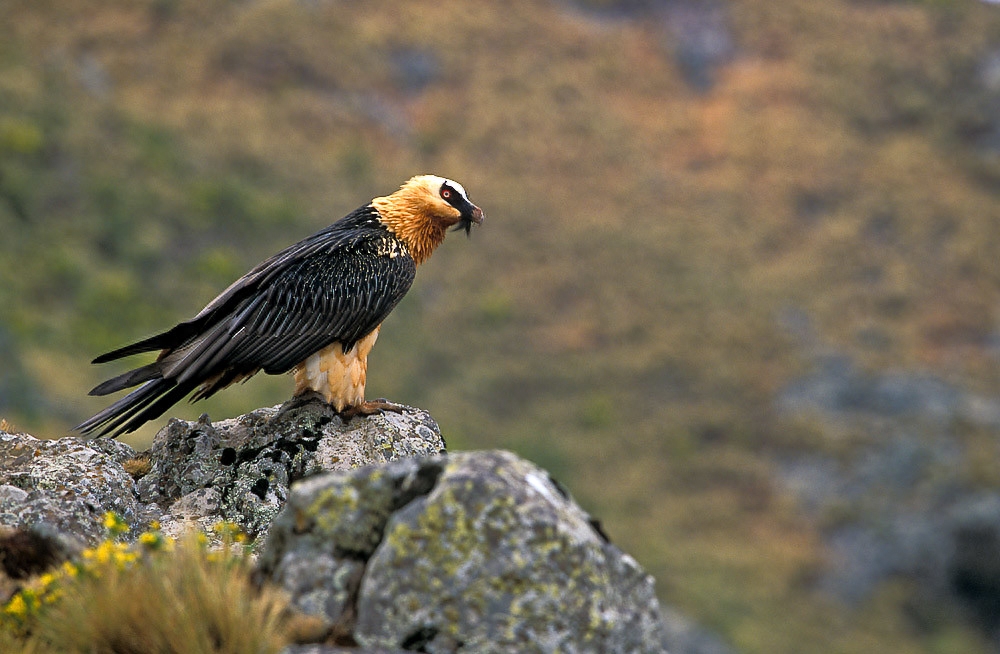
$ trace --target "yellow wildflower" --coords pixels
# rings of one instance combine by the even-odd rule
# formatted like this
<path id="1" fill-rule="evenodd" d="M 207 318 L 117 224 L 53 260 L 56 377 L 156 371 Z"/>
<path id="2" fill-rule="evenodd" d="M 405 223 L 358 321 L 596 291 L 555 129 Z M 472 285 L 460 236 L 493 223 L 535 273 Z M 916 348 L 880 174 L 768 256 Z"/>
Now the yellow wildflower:
<path id="1" fill-rule="evenodd" d="M 74 562 L 67 561 L 62 564 L 61 569 L 63 574 L 70 578 L 75 578 L 79 573 L 79 567 Z"/>
<path id="2" fill-rule="evenodd" d="M 4 612 L 9 615 L 19 618 L 22 618 L 26 616 L 28 612 L 28 605 L 24 598 L 22 593 L 16 593 L 8 602 L 4 608 Z"/>
<path id="3" fill-rule="evenodd" d="M 104 514 L 103 521 L 103 525 L 111 537 L 116 537 L 128 532 L 130 528 L 121 517 L 112 511 L 109 511 Z"/>
<path id="4" fill-rule="evenodd" d="M 157 532 L 146 531 L 138 537 L 138 541 L 140 544 L 148 549 L 161 549 L 165 543 L 165 539 L 163 535 Z"/>
<path id="5" fill-rule="evenodd" d="M 60 588 L 54 588 L 49 591 L 44 597 L 43 601 L 47 604 L 52 604 L 56 602 L 63 597 L 64 593 L 64 589 Z"/>
<path id="6" fill-rule="evenodd" d="M 54 574 L 46 573 L 33 582 L 33 586 L 37 591 L 38 595 L 44 599 L 47 595 L 51 593 L 58 584 L 58 579 Z"/>

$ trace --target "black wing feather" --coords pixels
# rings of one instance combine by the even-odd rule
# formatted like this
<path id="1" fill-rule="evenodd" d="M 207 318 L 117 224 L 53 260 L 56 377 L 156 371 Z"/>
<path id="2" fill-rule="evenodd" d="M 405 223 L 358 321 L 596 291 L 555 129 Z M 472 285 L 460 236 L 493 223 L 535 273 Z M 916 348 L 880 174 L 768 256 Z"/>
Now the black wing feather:
<path id="1" fill-rule="evenodd" d="M 144 382 L 142 386 L 77 427 L 79 431 L 121 434 L 133 430 L 162 413 L 201 384 L 193 399 L 207 397 L 233 381 L 261 370 L 273 374 L 284 373 L 330 343 L 340 342 L 346 351 L 380 324 L 412 285 L 416 265 L 401 243 L 380 224 L 376 210 L 368 206 L 263 262 L 227 288 L 192 319 L 162 333 L 95 358 L 100 363 L 144 351 L 163 350 L 156 362 L 123 374 L 96 387 L 91 393 L 106 394 Z"/>

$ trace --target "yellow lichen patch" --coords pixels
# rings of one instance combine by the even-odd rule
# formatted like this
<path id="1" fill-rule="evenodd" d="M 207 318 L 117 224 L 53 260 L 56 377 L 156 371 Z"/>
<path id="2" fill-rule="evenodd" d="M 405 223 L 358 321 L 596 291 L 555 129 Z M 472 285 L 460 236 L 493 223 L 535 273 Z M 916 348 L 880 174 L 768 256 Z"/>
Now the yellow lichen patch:
<path id="1" fill-rule="evenodd" d="M 341 489 L 331 488 L 319 493 L 310 506 L 301 514 L 303 521 L 314 521 L 321 530 L 328 531 L 336 528 L 344 512 L 357 510 L 359 503 L 359 495 L 357 489 L 352 487 L 345 487 Z"/>

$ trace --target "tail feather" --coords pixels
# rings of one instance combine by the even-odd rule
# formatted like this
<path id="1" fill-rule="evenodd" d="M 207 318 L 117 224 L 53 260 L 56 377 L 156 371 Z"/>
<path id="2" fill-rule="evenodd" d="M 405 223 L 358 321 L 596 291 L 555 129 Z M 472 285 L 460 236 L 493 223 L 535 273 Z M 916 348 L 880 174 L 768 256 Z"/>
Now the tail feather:
<path id="1" fill-rule="evenodd" d="M 104 436 L 115 430 L 122 422 L 139 412 L 172 387 L 175 383 L 162 379 L 155 379 L 147 382 L 74 428 L 74 430 L 85 434 L 89 434 L 96 431 L 98 436 Z M 125 432 L 115 432 L 114 437 Z"/>
<path id="2" fill-rule="evenodd" d="M 162 365 L 159 361 L 124 373 L 106 381 L 93 388 L 88 394 L 92 396 L 103 396 L 128 388 L 136 386 L 140 384 L 156 378 L 162 376 Z"/>
<path id="3" fill-rule="evenodd" d="M 146 422 L 162 415 L 165 411 L 203 383 L 201 362 L 225 344 L 225 339 L 208 337 L 217 336 L 221 327 L 217 327 L 206 337 L 176 348 L 186 337 L 187 327 L 183 324 L 171 330 L 98 357 L 94 362 L 102 362 L 150 350 L 163 349 L 164 353 L 157 361 L 123 373 L 96 386 L 90 391 L 90 395 L 102 396 L 139 385 L 140 386 L 73 429 L 86 434 L 95 433 L 97 437 L 108 436 L 115 437 L 133 431 Z"/>
<path id="4" fill-rule="evenodd" d="M 170 380 L 171 387 L 167 389 L 160 395 L 144 403 L 120 418 L 114 428 L 118 429 L 114 432 L 114 437 L 133 431 L 147 422 L 159 417 L 193 390 L 198 382 L 176 385 Z"/>
<path id="5" fill-rule="evenodd" d="M 98 356 L 91 362 L 95 364 L 108 362 L 136 354 L 179 347 L 188 339 L 197 333 L 198 327 L 191 322 L 179 324 L 169 330 Z"/>
<path id="6" fill-rule="evenodd" d="M 92 360 L 93 364 L 103 363 L 115 360 L 136 354 L 164 349 L 169 346 L 164 345 L 167 333 L 163 333 L 123 347 L 101 355 Z"/>
<path id="7" fill-rule="evenodd" d="M 74 428 L 74 430 L 86 434 L 96 433 L 97 437 L 109 436 L 114 437 L 133 431 L 147 421 L 161 416 L 167 409 L 192 391 L 197 384 L 186 384 L 178 385 L 175 380 L 158 378 L 146 382 L 141 386 Z"/>

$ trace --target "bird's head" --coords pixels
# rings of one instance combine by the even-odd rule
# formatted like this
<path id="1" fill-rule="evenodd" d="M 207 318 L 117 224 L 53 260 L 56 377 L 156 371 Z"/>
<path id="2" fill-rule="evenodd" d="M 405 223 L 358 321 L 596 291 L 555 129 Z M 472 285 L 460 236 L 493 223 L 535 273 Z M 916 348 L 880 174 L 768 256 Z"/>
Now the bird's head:
<path id="1" fill-rule="evenodd" d="M 463 186 L 455 181 L 434 175 L 419 175 L 408 180 L 396 194 L 409 195 L 422 205 L 421 209 L 433 220 L 442 227 L 446 229 L 453 226 L 457 229 L 464 229 L 469 235 L 473 224 L 481 224 L 485 218 L 482 209 L 471 203 Z"/>
<path id="2" fill-rule="evenodd" d="M 419 175 L 409 179 L 395 192 L 391 195 L 374 199 L 372 203 L 379 211 L 384 224 L 409 246 L 419 264 L 443 240 L 445 231 L 450 228 L 465 230 L 469 236 L 473 225 L 480 225 L 484 219 L 483 211 L 471 202 L 463 186 L 455 181 L 434 175 Z"/>

